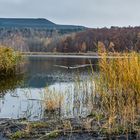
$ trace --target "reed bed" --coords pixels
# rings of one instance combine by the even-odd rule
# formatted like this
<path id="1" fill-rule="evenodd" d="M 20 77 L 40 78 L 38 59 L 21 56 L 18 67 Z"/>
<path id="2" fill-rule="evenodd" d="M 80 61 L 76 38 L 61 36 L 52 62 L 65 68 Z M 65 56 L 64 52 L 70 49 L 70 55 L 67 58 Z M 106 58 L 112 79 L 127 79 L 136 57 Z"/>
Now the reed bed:
<path id="1" fill-rule="evenodd" d="M 102 57 L 99 61 L 99 65 L 100 73 L 98 77 L 96 78 L 95 83 L 94 107 L 93 111 L 94 116 L 100 116 L 98 120 L 98 129 L 103 132 L 103 131 L 109 134 L 117 133 L 124 133 L 129 132 L 127 133 L 138 131 L 140 130 L 140 76 L 140 55 L 134 52 L 127 54 L 121 54 L 115 53 L 115 55 L 119 57 L 116 59 L 107 59 L 107 55 L 105 52 L 103 55 L 103 59 Z M 124 56 L 122 57 L 118 58 L 120 57 L 118 56 Z"/>
<path id="2" fill-rule="evenodd" d="M 109 59 L 108 58 L 106 53 L 102 53 L 102 57 L 99 61 L 99 74 L 95 73 L 92 68 L 92 74 L 90 74 L 90 80 L 82 82 L 81 81 L 79 76 L 75 77 L 74 87 L 71 94 L 73 94 L 74 99 L 73 103 L 74 103 L 73 109 L 75 106 L 81 108 L 87 107 L 85 108 L 90 108 L 91 112 L 90 119 L 90 123 L 88 124 L 93 131 L 109 134 L 122 134 L 127 133 L 136 132 L 140 131 L 140 74 L 140 54 L 134 52 L 130 53 L 117 53 L 113 54 L 118 57 Z M 67 89 L 63 95 L 64 96 L 57 96 L 63 94 L 59 94 L 55 95 L 55 91 L 51 91 L 51 95 L 48 90 L 47 92 L 49 96 L 49 100 L 45 100 L 49 110 L 55 110 L 55 108 L 59 108 L 60 106 L 64 106 L 64 98 L 67 93 Z M 69 99 L 65 105 L 65 108 L 68 104 L 68 101 L 72 98 L 69 97 Z M 80 105 L 81 101 L 83 103 Z"/>
<path id="3" fill-rule="evenodd" d="M 55 111 L 60 109 L 62 101 L 63 101 L 63 97 L 62 94 L 56 91 L 54 90 L 56 89 L 50 90 L 47 88 L 46 87 L 45 94 L 46 92 L 45 96 L 45 100 L 44 104 L 45 102 L 45 107 L 47 111 Z"/>

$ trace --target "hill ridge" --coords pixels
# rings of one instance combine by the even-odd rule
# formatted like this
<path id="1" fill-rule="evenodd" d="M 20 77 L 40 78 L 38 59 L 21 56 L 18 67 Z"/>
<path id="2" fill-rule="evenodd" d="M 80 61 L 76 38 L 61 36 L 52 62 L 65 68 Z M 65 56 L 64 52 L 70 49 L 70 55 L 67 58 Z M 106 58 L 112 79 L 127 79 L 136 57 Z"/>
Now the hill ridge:
<path id="1" fill-rule="evenodd" d="M 25 28 L 23 27 L 39 28 L 50 28 L 61 29 L 59 28 L 63 29 L 64 27 L 64 29 L 68 28 L 72 29 L 70 28 L 85 28 L 84 26 L 68 25 L 62 25 L 56 24 L 49 20 L 44 18 L 0 18 L 0 27 L 21 27 Z"/>

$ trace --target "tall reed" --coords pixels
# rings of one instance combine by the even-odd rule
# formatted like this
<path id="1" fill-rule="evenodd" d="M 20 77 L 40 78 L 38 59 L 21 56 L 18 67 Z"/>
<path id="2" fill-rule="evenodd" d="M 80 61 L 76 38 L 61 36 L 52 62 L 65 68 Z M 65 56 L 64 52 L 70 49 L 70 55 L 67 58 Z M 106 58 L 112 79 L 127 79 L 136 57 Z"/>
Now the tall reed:
<path id="1" fill-rule="evenodd" d="M 106 53 L 103 54 L 101 59 L 99 61 L 99 66 L 100 72 L 99 76 L 96 80 L 95 85 L 96 83 L 96 92 L 95 97 L 97 97 L 95 100 L 96 104 L 95 105 L 96 111 L 98 114 L 102 114 L 104 121 L 101 123 L 100 128 L 106 130 L 107 133 L 119 133 L 120 131 L 127 132 L 136 131 L 138 127 L 140 130 L 140 108 L 139 110 L 140 104 L 140 55 L 134 52 L 127 54 L 121 54 L 115 53 L 115 54 L 118 58 L 113 59 L 108 59 Z"/>

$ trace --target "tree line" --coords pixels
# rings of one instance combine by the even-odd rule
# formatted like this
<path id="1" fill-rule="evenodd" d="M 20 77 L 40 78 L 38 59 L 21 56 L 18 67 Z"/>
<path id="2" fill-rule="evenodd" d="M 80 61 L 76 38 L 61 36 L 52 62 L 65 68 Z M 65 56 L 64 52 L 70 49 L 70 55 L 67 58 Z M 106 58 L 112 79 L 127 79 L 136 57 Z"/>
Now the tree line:
<path id="1" fill-rule="evenodd" d="M 132 50 L 139 51 L 140 49 L 140 27 L 125 27 L 121 28 L 117 27 L 110 27 L 112 28 L 91 29 L 87 29 L 83 31 L 78 32 L 73 30 L 58 30 L 52 29 L 51 30 L 44 28 L 46 29 L 24 28 L 0 28 L 0 44 L 3 45 L 10 46 L 16 50 L 20 51 L 29 52 L 66 52 L 64 53 L 71 52 L 97 52 L 98 47 L 102 47 L 102 50 L 115 51 L 122 52 L 126 51 L 128 52 Z"/>

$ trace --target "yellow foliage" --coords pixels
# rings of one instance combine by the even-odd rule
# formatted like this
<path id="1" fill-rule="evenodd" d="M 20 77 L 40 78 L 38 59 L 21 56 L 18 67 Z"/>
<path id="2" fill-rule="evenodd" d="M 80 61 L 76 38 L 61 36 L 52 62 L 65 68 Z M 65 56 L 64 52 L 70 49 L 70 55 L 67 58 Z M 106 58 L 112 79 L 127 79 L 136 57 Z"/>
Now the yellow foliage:
<path id="1" fill-rule="evenodd" d="M 99 64 L 100 74 L 97 81 L 96 82 L 96 94 L 98 95 L 99 101 L 97 106 L 98 110 L 102 110 L 106 119 L 108 120 L 105 125 L 108 129 L 109 133 L 119 131 L 117 127 L 121 127 L 125 131 L 135 130 L 135 125 L 139 123 L 140 117 L 140 112 L 139 108 L 140 102 L 140 54 L 133 52 L 128 54 L 127 53 L 121 54 L 117 53 L 113 54 L 118 57 L 116 58 L 108 59 L 106 54 L 103 54 L 102 58 L 100 59 Z"/>
<path id="2" fill-rule="evenodd" d="M 0 46 L 0 71 L 8 71 L 8 70 L 13 68 L 18 63 L 21 58 L 20 54 L 16 52 L 11 48 L 6 47 L 4 46 Z"/>

